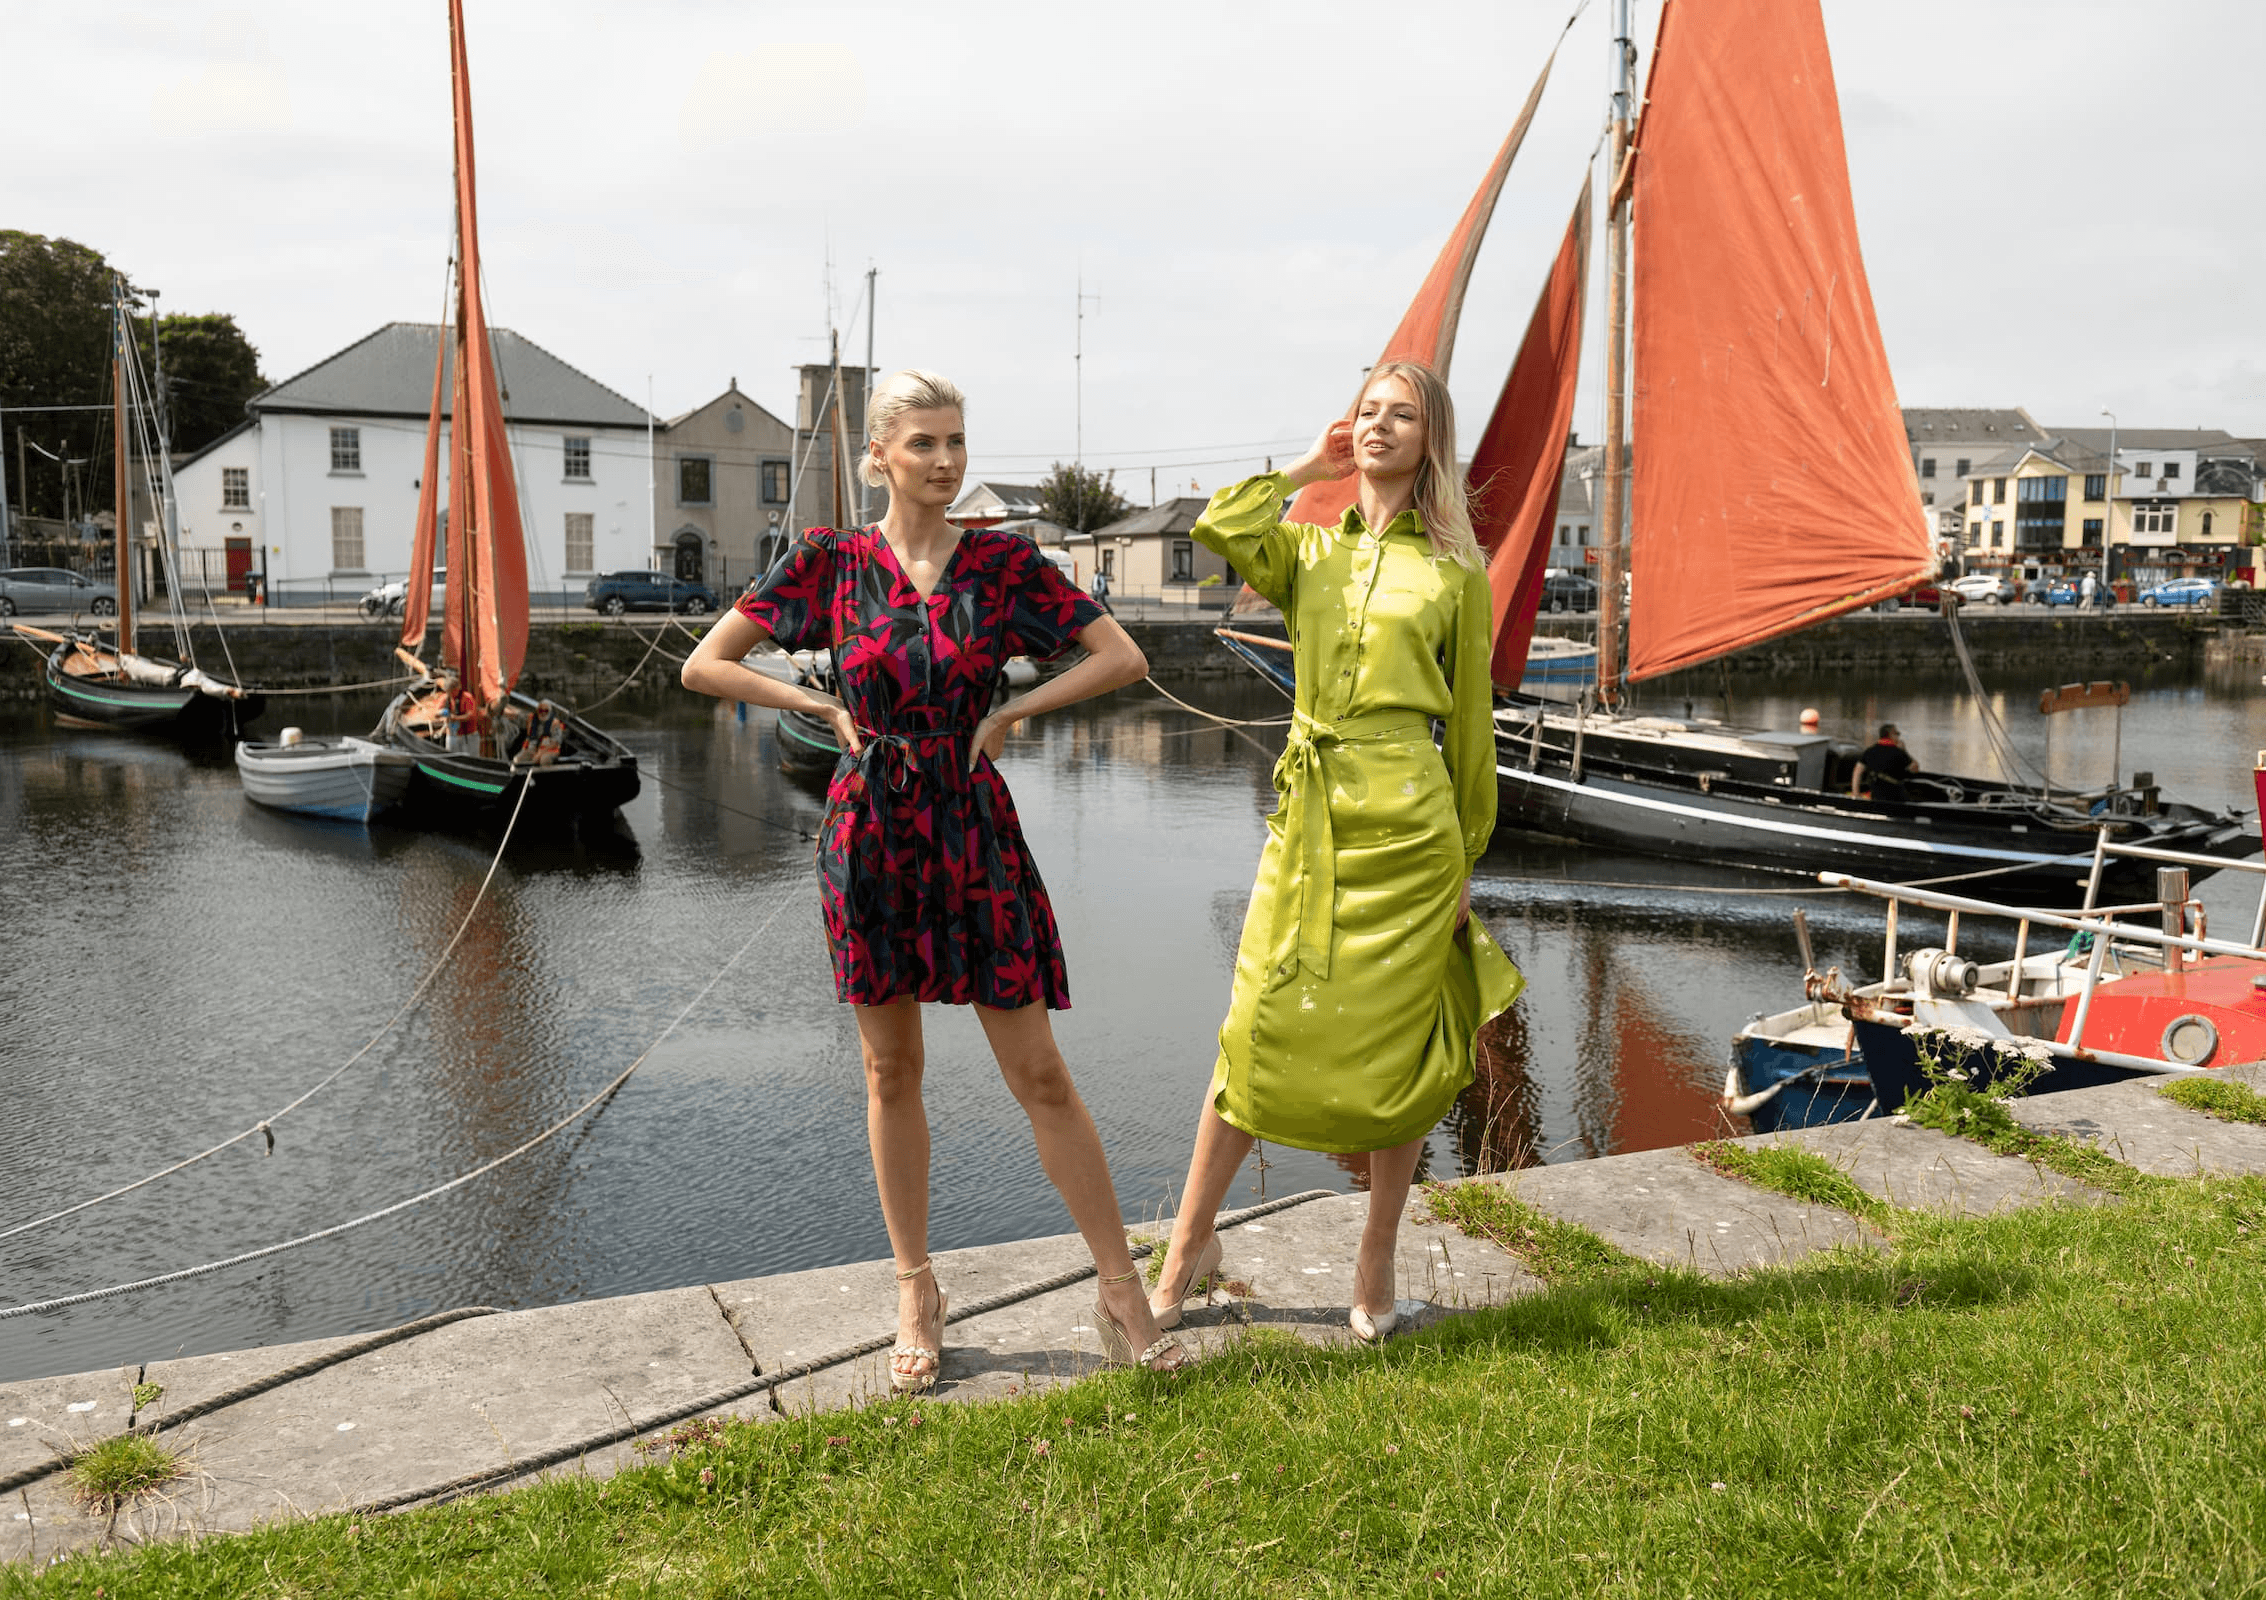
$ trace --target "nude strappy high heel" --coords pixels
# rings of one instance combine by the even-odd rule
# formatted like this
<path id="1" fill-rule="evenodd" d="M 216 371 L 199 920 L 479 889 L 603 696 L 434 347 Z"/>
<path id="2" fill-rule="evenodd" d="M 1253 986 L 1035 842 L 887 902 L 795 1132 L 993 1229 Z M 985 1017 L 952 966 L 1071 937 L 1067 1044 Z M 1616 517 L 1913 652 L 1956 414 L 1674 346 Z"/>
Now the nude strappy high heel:
<path id="1" fill-rule="evenodd" d="M 930 1364 L 925 1372 L 902 1373 L 892 1365 L 888 1374 L 891 1390 L 897 1394 L 925 1393 L 935 1389 L 941 1370 L 941 1354 L 939 1350 L 908 1343 L 898 1343 L 890 1353 L 892 1363 L 899 1357 L 909 1356 L 925 1360 Z M 901 1283 L 928 1272 L 935 1295 L 937 1321 L 941 1329 L 948 1310 L 948 1295 L 934 1279 L 932 1259 L 925 1259 L 918 1266 L 896 1274 Z"/>
<path id="2" fill-rule="evenodd" d="M 1177 1371 L 1190 1363 L 1185 1347 L 1168 1334 L 1159 1338 L 1136 1356 L 1128 1333 L 1097 1297 L 1092 1308 L 1105 1359 L 1113 1364 L 1138 1366 L 1161 1372 Z M 1098 1278 L 1100 1283 L 1110 1284 L 1130 1281 L 1140 1275 L 1137 1265 L 1125 1274 Z M 1169 1353 L 1177 1358 L 1168 1367 L 1154 1368 L 1149 1364 Z"/>
<path id="3" fill-rule="evenodd" d="M 1170 1329 L 1179 1326 L 1183 1319 L 1183 1303 L 1195 1290 L 1197 1284 L 1217 1277 L 1223 1257 L 1223 1247 L 1216 1232 L 1196 1255 L 1194 1267 L 1183 1285 L 1180 1293 L 1169 1307 L 1159 1309 L 1152 1303 L 1152 1313 L 1160 1329 Z"/>

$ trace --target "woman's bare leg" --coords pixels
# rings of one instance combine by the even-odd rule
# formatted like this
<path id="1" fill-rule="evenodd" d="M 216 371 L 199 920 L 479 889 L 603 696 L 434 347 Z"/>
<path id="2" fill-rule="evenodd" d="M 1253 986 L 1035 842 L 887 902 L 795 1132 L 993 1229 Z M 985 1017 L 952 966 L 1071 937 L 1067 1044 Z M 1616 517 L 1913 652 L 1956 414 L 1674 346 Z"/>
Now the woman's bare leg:
<path id="1" fill-rule="evenodd" d="M 925 1063 L 919 1004 L 908 1000 L 877 1007 L 854 1006 L 866 1076 L 869 1141 L 882 1210 L 898 1273 L 912 1272 L 927 1259 L 931 1136 L 920 1091 Z M 941 1351 L 941 1330 L 932 1274 L 921 1273 L 899 1281 L 898 1342 Z M 893 1356 L 892 1369 L 909 1378 L 934 1369 L 925 1357 Z"/>
<path id="2" fill-rule="evenodd" d="M 1185 1298 L 1191 1264 L 1214 1234 L 1214 1221 L 1237 1172 L 1255 1142 L 1252 1136 L 1224 1121 L 1213 1108 L 1207 1091 L 1164 1269 L 1151 1304 L 1154 1308 L 1169 1309 Z"/>
<path id="3" fill-rule="evenodd" d="M 1424 1140 L 1420 1138 L 1399 1146 L 1370 1153 L 1369 1206 L 1356 1267 L 1354 1303 L 1372 1316 L 1382 1316 L 1395 1308 L 1396 1292 L 1394 1267 L 1398 1232 Z"/>
<path id="4" fill-rule="evenodd" d="M 1161 1337 L 1136 1277 L 1126 1277 L 1134 1268 L 1125 1239 L 1124 1225 L 1098 1132 L 1074 1085 L 1053 1036 L 1045 1006 L 1035 1003 L 1012 1011 L 975 1006 L 1007 1085 L 1030 1118 L 1042 1167 L 1063 1198 L 1105 1281 L 1100 1286 L 1101 1302 L 1123 1328 L 1137 1352 Z"/>

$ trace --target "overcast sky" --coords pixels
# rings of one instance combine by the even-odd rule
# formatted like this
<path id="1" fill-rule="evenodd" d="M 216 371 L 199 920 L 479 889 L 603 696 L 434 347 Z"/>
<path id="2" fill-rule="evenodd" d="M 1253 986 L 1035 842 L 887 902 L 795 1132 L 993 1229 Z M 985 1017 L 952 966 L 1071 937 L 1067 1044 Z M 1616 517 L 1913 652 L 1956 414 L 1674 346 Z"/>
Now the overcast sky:
<path id="1" fill-rule="evenodd" d="M 468 21 L 491 314 L 613 387 L 668 416 L 709 399 L 730 380 L 784 414 L 795 362 L 823 359 L 830 305 L 850 356 L 863 354 L 862 273 L 880 268 L 876 362 L 940 368 L 970 392 L 974 474 L 1025 479 L 1076 448 L 1075 315 L 1084 274 L 1084 453 L 1137 498 L 1214 487 L 1300 445 L 1347 400 L 1469 194 L 1566 18 L 1572 0 L 1140 4 L 811 4 L 470 0 Z M 2026 405 L 2043 424 L 2209 426 L 2266 436 L 2266 255 L 2254 104 L 2266 24 L 2260 0 L 1825 0 L 1861 228 L 1900 397 L 1909 405 Z M 234 312 L 280 380 L 394 319 L 435 320 L 442 299 L 451 207 L 447 51 L 443 3 L 6 4 L 11 109 L 0 225 L 84 241 L 163 294 L 164 310 Z M 1469 445 L 1507 365 L 1604 116 L 1608 0 L 1593 0 L 1572 32 L 1483 254 L 1453 372 Z M 1591 381 L 1577 418 L 1591 437 L 1600 412 Z M 1640 0 L 1638 34 L 1648 46 L 1658 0 Z"/>

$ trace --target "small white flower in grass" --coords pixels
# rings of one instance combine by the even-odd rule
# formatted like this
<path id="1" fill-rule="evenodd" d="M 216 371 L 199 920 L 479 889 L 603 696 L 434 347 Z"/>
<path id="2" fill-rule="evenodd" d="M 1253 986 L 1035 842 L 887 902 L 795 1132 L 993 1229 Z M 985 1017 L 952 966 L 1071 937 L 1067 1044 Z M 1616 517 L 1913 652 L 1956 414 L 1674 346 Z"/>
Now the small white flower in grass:
<path id="1" fill-rule="evenodd" d="M 1712 1490 L 1720 1492 L 1727 1490 L 1727 1485 L 1721 1481 L 1713 1481 L 1710 1486 Z"/>

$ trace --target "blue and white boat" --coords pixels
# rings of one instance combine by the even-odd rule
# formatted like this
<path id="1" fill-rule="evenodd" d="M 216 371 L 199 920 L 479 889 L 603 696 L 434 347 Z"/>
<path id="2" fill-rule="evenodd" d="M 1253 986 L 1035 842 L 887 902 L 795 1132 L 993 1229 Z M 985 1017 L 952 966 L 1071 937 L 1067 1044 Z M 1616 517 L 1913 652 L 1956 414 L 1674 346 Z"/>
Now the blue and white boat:
<path id="1" fill-rule="evenodd" d="M 416 758 L 410 753 L 360 738 L 307 739 L 287 728 L 278 742 L 239 742 L 235 759 L 247 798 L 270 808 L 337 820 L 366 822 L 400 802 L 416 769 Z"/>

